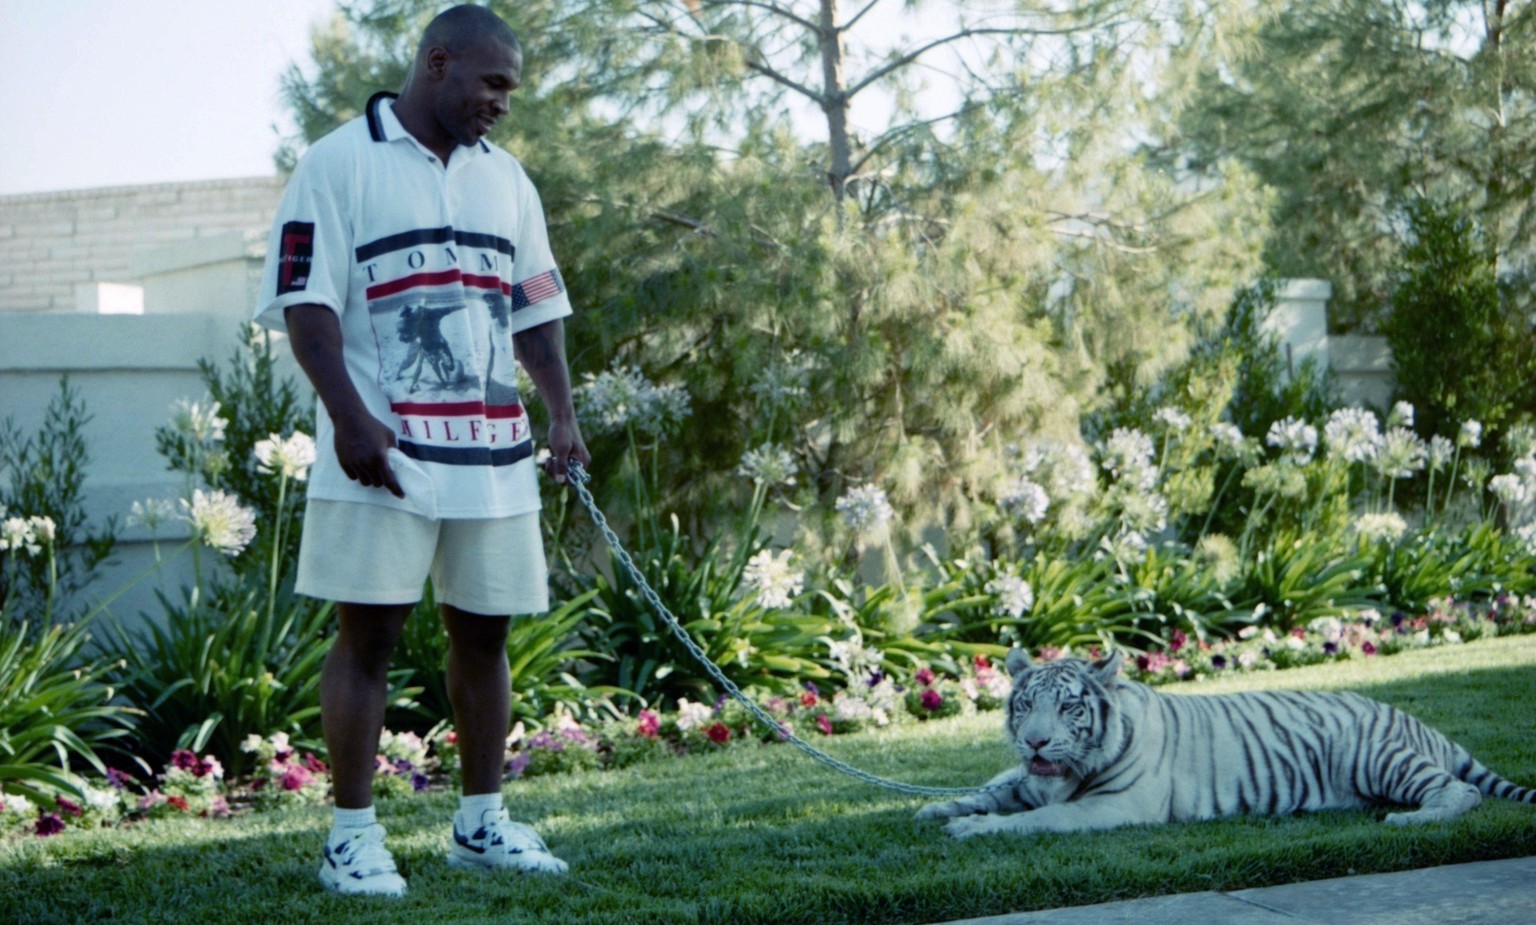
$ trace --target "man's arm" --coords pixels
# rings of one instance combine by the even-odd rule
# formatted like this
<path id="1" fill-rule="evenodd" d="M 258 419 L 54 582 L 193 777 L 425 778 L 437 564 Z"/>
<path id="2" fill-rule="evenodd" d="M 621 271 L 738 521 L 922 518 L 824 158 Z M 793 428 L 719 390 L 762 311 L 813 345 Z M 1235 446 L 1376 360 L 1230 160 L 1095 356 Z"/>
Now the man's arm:
<path id="1" fill-rule="evenodd" d="M 567 460 L 575 457 L 584 467 L 590 466 L 591 458 L 582 438 L 576 418 L 564 345 L 563 320 L 556 319 L 515 334 L 514 339 L 517 358 L 532 380 L 550 415 L 551 423 L 548 445 L 551 455 L 546 465 L 549 472 L 559 484 L 566 480 Z"/>
<path id="2" fill-rule="evenodd" d="M 294 356 L 314 387 L 334 426 L 335 447 L 340 464 L 347 477 L 365 486 L 386 488 L 397 497 L 405 497 L 388 461 L 387 451 L 396 444 L 393 430 L 371 414 L 346 371 L 343 356 L 343 339 L 339 319 L 332 310 L 317 304 L 302 304 L 287 307 L 285 319 Z"/>

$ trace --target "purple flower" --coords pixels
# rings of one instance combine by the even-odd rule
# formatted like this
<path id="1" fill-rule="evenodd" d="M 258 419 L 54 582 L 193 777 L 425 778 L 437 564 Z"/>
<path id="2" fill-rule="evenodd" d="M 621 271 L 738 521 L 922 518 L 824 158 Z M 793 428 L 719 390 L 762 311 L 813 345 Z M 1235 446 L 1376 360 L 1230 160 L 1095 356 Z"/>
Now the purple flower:
<path id="1" fill-rule="evenodd" d="M 934 689 L 930 688 L 923 691 L 920 697 L 921 706 L 925 709 L 931 712 L 939 711 L 943 704 L 943 697 L 941 693 Z"/>
<path id="2" fill-rule="evenodd" d="M 1362 643 L 1361 648 L 1362 652 L 1367 656 L 1373 656 L 1377 654 L 1378 650 L 1376 646 L 1371 641 L 1366 641 Z"/>
<path id="3" fill-rule="evenodd" d="M 1337 643 L 1333 642 L 1324 642 L 1323 649 L 1324 653 L 1328 655 L 1335 655 L 1339 651 Z"/>
<path id="4" fill-rule="evenodd" d="M 113 768 L 107 768 L 107 780 L 110 786 L 118 790 L 126 789 L 133 780 L 132 776 L 126 773 Z"/>
<path id="5" fill-rule="evenodd" d="M 877 670 L 871 672 L 867 681 L 867 685 L 872 688 L 878 686 L 884 679 L 884 674 Z"/>
<path id="6" fill-rule="evenodd" d="M 805 690 L 815 697 L 820 698 L 820 691 L 816 684 L 812 681 L 805 681 Z"/>
<path id="7" fill-rule="evenodd" d="M 197 767 L 198 760 L 195 754 L 189 750 L 183 749 L 176 749 L 171 756 L 171 765 L 178 769 L 191 772 Z"/>
<path id="8" fill-rule="evenodd" d="M 925 667 L 918 670 L 913 678 L 918 684 L 926 687 L 934 683 L 936 675 L 929 667 Z"/>
<path id="9" fill-rule="evenodd" d="M 1223 670 L 1228 666 L 1228 662 L 1225 656 L 1221 655 L 1214 655 L 1211 660 L 1212 667 L 1218 671 Z"/>
<path id="10" fill-rule="evenodd" d="M 521 752 L 513 757 L 508 763 L 507 768 L 507 776 L 514 778 L 520 778 L 526 770 L 531 762 L 531 756 L 525 752 Z"/>
<path id="11" fill-rule="evenodd" d="M 46 813 L 40 815 L 35 825 L 35 834 L 39 837 L 46 837 L 62 833 L 65 829 L 65 823 L 58 813 Z"/>
<path id="12" fill-rule="evenodd" d="M 411 775 L 411 784 L 414 792 L 422 792 L 428 788 L 430 781 L 426 774 L 420 772 L 416 772 Z"/>

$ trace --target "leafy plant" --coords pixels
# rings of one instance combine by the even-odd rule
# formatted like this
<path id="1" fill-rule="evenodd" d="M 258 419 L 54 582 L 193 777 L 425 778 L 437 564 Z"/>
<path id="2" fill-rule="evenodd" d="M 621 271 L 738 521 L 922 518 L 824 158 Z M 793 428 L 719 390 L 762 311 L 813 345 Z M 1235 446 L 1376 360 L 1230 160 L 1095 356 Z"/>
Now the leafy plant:
<path id="1" fill-rule="evenodd" d="M 36 795 L 80 792 L 70 769 L 87 766 L 104 776 L 107 770 L 100 753 L 123 742 L 131 733 L 134 708 L 115 700 L 106 680 L 110 660 L 86 657 L 83 652 L 90 639 L 85 623 L 57 623 L 32 633 L 26 620 L 0 620 L 0 791 Z"/>
<path id="2" fill-rule="evenodd" d="M 98 567 L 109 557 L 115 542 L 115 521 L 109 518 L 100 528 L 89 528 L 84 506 L 85 482 L 89 456 L 83 429 L 92 418 L 77 390 L 71 387 L 67 376 L 61 379 L 58 394 L 50 401 L 42 424 L 35 434 L 23 436 L 9 417 L 0 426 L 0 473 L 6 474 L 8 484 L 0 484 L 0 511 L 9 511 L 9 516 L 23 515 L 50 518 L 55 530 L 49 557 L 26 556 L 0 551 L 0 601 L 10 601 L 6 612 L 20 617 L 39 630 L 43 627 L 30 615 L 50 613 L 53 605 L 66 600 L 92 580 Z"/>
<path id="3" fill-rule="evenodd" d="M 1381 606 L 1381 587 L 1370 585 L 1372 554 L 1322 536 L 1282 532 L 1268 537 L 1251 561 L 1243 563 L 1244 569 L 1231 594 L 1239 612 L 1253 612 L 1255 619 L 1283 630 L 1305 625 L 1320 617 L 1337 616 L 1356 610 Z"/>
<path id="4" fill-rule="evenodd" d="M 1385 601 L 1398 610 L 1411 613 L 1421 612 L 1431 599 L 1451 595 L 1460 600 L 1488 599 L 1501 592 L 1527 594 L 1536 586 L 1536 558 L 1519 542 L 1510 542 L 1496 526 L 1480 521 L 1453 535 L 1442 531 L 1425 531 L 1398 544 L 1379 542 L 1374 545 L 1374 573 L 1384 590 Z"/>
<path id="5" fill-rule="evenodd" d="M 607 660 L 606 654 L 580 645 L 579 628 L 597 591 L 592 589 L 569 599 L 544 614 L 512 619 L 507 645 L 513 716 L 537 725 L 561 703 L 577 716 L 585 715 L 602 698 L 625 697 L 629 692 L 619 687 L 603 684 L 587 685 L 580 676 L 601 674 L 591 662 Z M 410 672 L 410 683 L 421 691 L 403 711 L 415 716 L 393 721 L 393 728 L 410 728 L 424 720 L 426 726 L 453 718 L 452 708 L 447 691 L 446 668 L 449 640 L 429 584 L 428 590 L 407 622 L 393 660 L 397 668 Z"/>
<path id="6" fill-rule="evenodd" d="M 319 682 L 321 665 L 329 650 L 332 605 L 295 595 L 289 581 L 280 588 L 274 606 L 268 606 L 266 583 L 254 576 L 216 589 L 206 597 L 199 588 L 190 589 L 179 604 L 163 596 L 164 624 L 151 620 L 136 632 L 113 626 L 106 634 L 123 667 L 112 678 L 123 698 L 143 713 L 138 724 L 139 752 L 158 767 L 178 748 L 212 752 L 235 775 L 249 767 L 250 756 L 239 747 L 246 736 L 287 732 L 300 747 L 319 748 Z M 390 703 L 406 702 L 417 692 L 407 686 L 409 671 L 391 672 Z"/>

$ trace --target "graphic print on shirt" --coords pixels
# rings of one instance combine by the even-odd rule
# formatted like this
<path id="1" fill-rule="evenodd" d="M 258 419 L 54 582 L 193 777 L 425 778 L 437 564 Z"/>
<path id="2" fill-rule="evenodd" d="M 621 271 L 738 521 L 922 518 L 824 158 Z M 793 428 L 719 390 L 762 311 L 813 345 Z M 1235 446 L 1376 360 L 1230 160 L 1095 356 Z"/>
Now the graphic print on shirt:
<path id="1" fill-rule="evenodd" d="M 511 314 L 526 303 L 526 287 L 509 283 L 515 249 L 507 238 L 444 227 L 394 234 L 357 248 L 356 260 L 366 282 L 369 313 L 380 356 L 378 380 L 400 422 L 397 434 L 400 451 L 418 460 L 455 465 L 509 465 L 528 457 L 533 449 L 529 425 L 516 385 L 516 364 L 512 355 Z M 562 291 L 557 274 L 553 274 L 555 293 Z"/>

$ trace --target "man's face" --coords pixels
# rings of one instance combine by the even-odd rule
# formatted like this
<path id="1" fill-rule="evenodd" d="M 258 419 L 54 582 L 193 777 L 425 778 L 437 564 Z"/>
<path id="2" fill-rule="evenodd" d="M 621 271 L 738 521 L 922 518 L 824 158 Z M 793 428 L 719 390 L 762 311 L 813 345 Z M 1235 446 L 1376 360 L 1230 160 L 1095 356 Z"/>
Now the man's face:
<path id="1" fill-rule="evenodd" d="M 520 52 L 493 39 L 487 39 L 448 57 L 439 90 L 435 115 L 441 129 L 459 145 L 472 145 L 489 133 L 494 125 L 508 110 L 508 95 L 520 85 L 522 62 Z"/>

